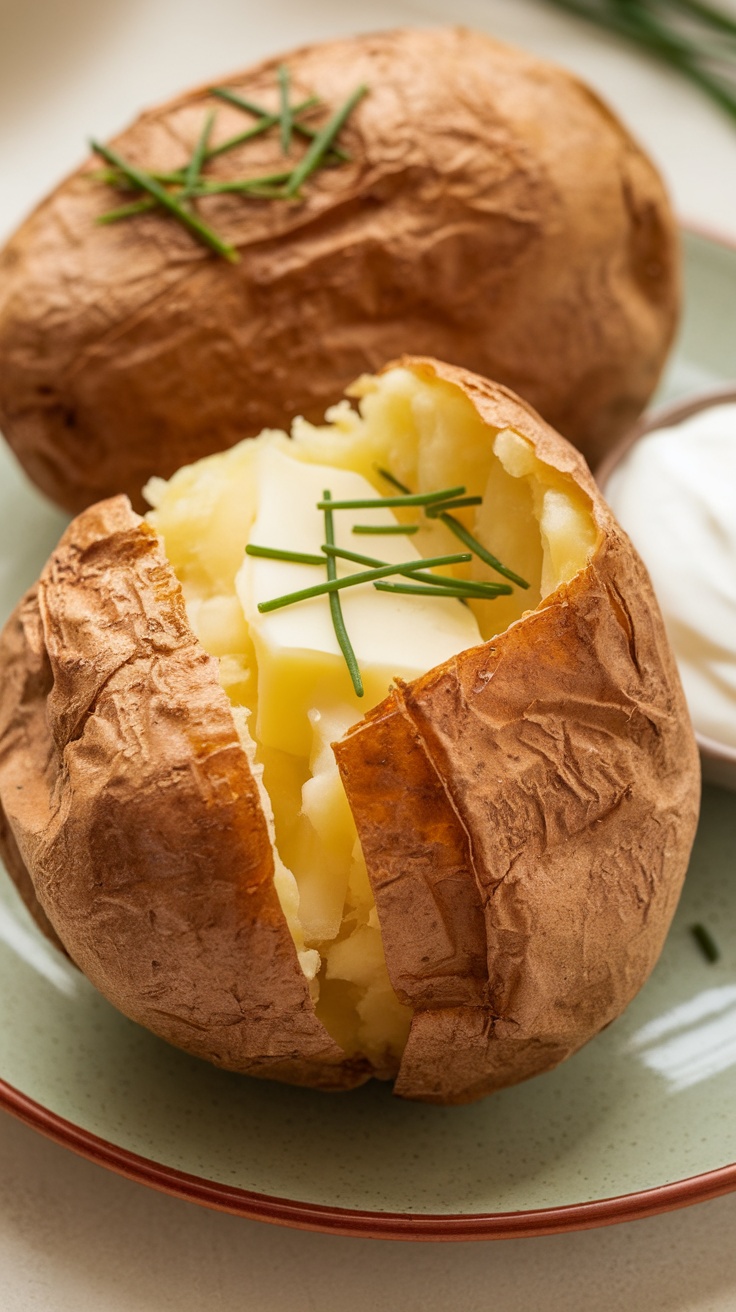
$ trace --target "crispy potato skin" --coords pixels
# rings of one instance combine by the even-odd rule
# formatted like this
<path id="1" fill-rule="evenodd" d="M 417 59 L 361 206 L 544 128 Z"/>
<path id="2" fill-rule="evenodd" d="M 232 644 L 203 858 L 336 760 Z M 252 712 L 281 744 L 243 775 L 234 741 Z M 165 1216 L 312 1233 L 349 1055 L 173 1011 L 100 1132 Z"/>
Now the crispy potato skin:
<path id="1" fill-rule="evenodd" d="M 300 413 L 316 420 L 351 379 L 408 350 L 458 363 L 515 388 L 594 463 L 635 418 L 653 391 L 673 333 L 678 301 L 677 244 L 672 214 L 660 180 L 641 150 L 607 108 L 570 74 L 477 33 L 456 29 L 391 31 L 302 48 L 287 56 L 296 100 L 315 92 L 333 109 L 362 81 L 371 88 L 344 130 L 352 163 L 314 175 L 297 205 L 219 195 L 200 203 L 202 216 L 238 247 L 242 260 L 234 267 L 201 247 L 172 219 L 152 214 L 102 228 L 94 220 L 119 202 L 119 194 L 88 177 L 100 162 L 89 160 L 37 208 L 0 254 L 0 426 L 29 475 L 51 498 L 75 512 L 96 500 L 125 490 L 138 508 L 144 482 Z M 198 136 L 208 98 L 204 87 L 143 113 L 113 144 L 136 164 L 165 170 L 183 166 Z M 213 177 L 253 176 L 284 168 L 276 131 L 212 162 Z M 277 58 L 225 79 L 229 86 L 275 106 Z M 244 114 L 219 102 L 216 141 L 243 130 Z"/>
<path id="2" fill-rule="evenodd" d="M 273 854 L 259 796 L 213 661 L 200 647 L 187 622 L 179 587 L 154 535 L 121 497 L 92 508 L 72 522 L 34 590 L 23 599 L 2 635 L 0 712 L 0 788 L 14 836 L 11 846 L 0 828 L 0 848 L 23 893 L 22 856 L 42 911 L 78 966 L 119 1009 L 172 1043 L 229 1069 L 332 1089 L 351 1087 L 369 1077 L 366 1063 L 348 1062 L 318 1021 L 273 884 Z"/>
<path id="3" fill-rule="evenodd" d="M 551 1068 L 620 1014 L 653 968 L 676 906 L 695 830 L 699 800 L 698 756 L 676 670 L 645 569 L 610 514 L 580 456 L 508 390 L 432 360 L 404 359 L 399 363 L 461 387 L 493 430 L 511 425 L 532 441 L 541 460 L 574 477 L 591 501 L 602 542 L 585 569 L 502 635 L 397 688 L 334 748 L 374 888 L 391 983 L 415 1014 L 394 1092 L 428 1102 L 462 1103 Z M 177 1045 L 236 1070 L 330 1088 L 350 1087 L 367 1077 L 366 1066 L 346 1060 L 318 1022 L 272 884 L 272 854 L 258 795 L 212 662 L 187 625 L 177 582 L 151 532 L 120 498 L 86 511 L 72 524 L 34 590 L 23 600 L 0 638 L 0 800 L 41 908 L 75 961 L 120 1009 Z"/>

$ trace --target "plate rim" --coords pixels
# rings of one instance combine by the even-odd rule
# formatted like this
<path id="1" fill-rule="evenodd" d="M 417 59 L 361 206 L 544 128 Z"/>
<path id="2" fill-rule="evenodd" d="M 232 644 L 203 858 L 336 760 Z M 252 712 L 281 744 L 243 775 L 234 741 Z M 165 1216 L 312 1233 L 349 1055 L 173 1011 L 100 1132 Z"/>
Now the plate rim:
<path id="1" fill-rule="evenodd" d="M 346 1208 L 295 1200 L 216 1182 L 172 1168 L 125 1149 L 61 1117 L 0 1078 L 0 1107 L 56 1143 L 117 1174 L 158 1191 L 219 1211 L 281 1226 L 357 1238 L 412 1241 L 472 1241 L 541 1236 L 593 1228 L 640 1219 L 715 1198 L 736 1189 L 736 1162 L 698 1175 L 622 1195 L 548 1208 L 494 1213 L 399 1213 Z"/>
<path id="2" fill-rule="evenodd" d="M 595 1228 L 648 1217 L 708 1200 L 736 1190 L 736 1162 L 678 1180 L 616 1196 L 548 1208 L 491 1213 L 401 1213 L 346 1208 L 295 1200 L 220 1183 L 173 1168 L 114 1144 L 52 1111 L 0 1077 L 0 1108 L 63 1147 L 112 1172 L 163 1193 L 222 1212 L 292 1228 L 358 1238 L 412 1241 L 471 1241 L 540 1236 Z M 736 253 L 736 238 L 697 222 L 679 219 L 679 230 Z"/>

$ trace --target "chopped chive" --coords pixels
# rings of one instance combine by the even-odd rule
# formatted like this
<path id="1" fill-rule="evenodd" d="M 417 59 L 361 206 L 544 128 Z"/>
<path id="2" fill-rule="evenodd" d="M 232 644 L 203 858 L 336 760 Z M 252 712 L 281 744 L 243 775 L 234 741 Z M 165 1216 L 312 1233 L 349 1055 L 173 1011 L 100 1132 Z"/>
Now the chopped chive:
<path id="1" fill-rule="evenodd" d="M 356 656 L 347 632 L 339 596 L 334 591 L 329 594 L 330 611 L 337 640 L 344 657 L 356 695 L 361 698 L 364 694 L 364 688 Z M 334 547 L 334 521 L 332 512 L 329 507 L 324 510 L 325 536 L 328 544 Z M 337 579 L 335 558 L 328 555 L 326 561 L 328 582 L 333 582 Z M 323 500 L 327 502 L 331 501 L 331 492 L 326 489 L 323 493 Z"/>
<path id="2" fill-rule="evenodd" d="M 405 562 L 398 565 L 387 565 L 379 569 L 366 570 L 343 578 L 329 580 L 325 583 L 284 595 L 259 604 L 257 608 L 261 613 L 269 612 L 303 600 L 356 586 L 395 574 L 408 572 L 413 574 L 416 570 L 425 567 L 429 568 L 468 561 L 472 557 L 462 554 Z"/>
<path id="3" fill-rule="evenodd" d="M 493 569 L 524 589 L 529 588 L 529 583 L 506 567 L 489 551 L 453 516 L 447 513 L 451 498 L 455 496 L 456 489 L 451 489 L 444 495 L 445 505 L 428 503 L 424 513 L 430 518 L 439 519 L 476 555 Z M 395 487 L 408 492 L 405 486 L 388 471 L 375 465 L 378 474 Z M 482 498 L 467 497 L 454 502 L 455 505 L 482 503 Z M 392 504 L 387 497 L 383 504 Z"/>
<path id="4" fill-rule="evenodd" d="M 210 149 L 207 153 L 206 159 L 212 159 L 249 140 L 269 130 L 280 122 L 280 114 L 262 110 L 256 123 L 244 131 L 235 135 L 219 145 Z M 212 89 L 212 94 L 242 109 L 248 106 L 232 93 L 227 92 L 223 89 Z M 311 97 L 292 107 L 292 116 L 297 114 L 319 103 L 316 97 Z M 256 114 L 257 112 L 254 106 L 247 111 Z M 299 125 L 294 123 L 295 131 Z"/>
<path id="5" fill-rule="evenodd" d="M 189 200 L 200 177 L 202 168 L 205 160 L 209 139 L 216 116 L 214 109 L 207 115 L 200 134 L 185 173 L 183 190 L 180 194 L 179 200 Z"/>
<path id="6" fill-rule="evenodd" d="M 690 932 L 698 944 L 705 958 L 712 964 L 716 962 L 720 959 L 721 955 L 720 949 L 712 936 L 705 926 L 700 923 L 697 923 L 690 926 Z"/>
<path id="7" fill-rule="evenodd" d="M 439 514 L 444 511 L 457 508 L 482 504 L 483 499 L 480 495 L 473 495 L 446 501 L 437 506 L 432 506 L 428 507 L 425 513 L 431 518 L 435 518 Z"/>
<path id="8" fill-rule="evenodd" d="M 320 164 L 352 111 L 360 100 L 367 92 L 367 86 L 361 85 L 353 92 L 322 129 L 318 130 L 304 156 L 293 172 L 287 191 L 292 196 L 296 194 L 304 181 Z"/>
<path id="9" fill-rule="evenodd" d="M 92 140 L 90 144 L 92 149 L 104 159 L 118 169 L 141 190 L 147 192 L 180 221 L 201 242 L 231 262 L 238 262 L 239 258 L 237 250 L 178 202 L 168 191 L 149 174 L 123 159 L 118 153 L 109 147 Z"/>
<path id="10" fill-rule="evenodd" d="M 291 175 L 290 171 L 281 171 L 274 173 L 259 175 L 250 178 L 225 180 L 220 181 L 205 179 L 200 183 L 200 190 L 202 194 L 214 194 L 244 191 L 282 183 L 288 180 Z"/>
<path id="11" fill-rule="evenodd" d="M 388 471 L 378 466 L 375 466 L 376 472 L 399 491 L 405 494 L 410 494 L 410 489 L 396 478 Z"/>
<path id="12" fill-rule="evenodd" d="M 312 565 L 325 566 L 325 556 L 291 551 L 248 543 L 245 549 L 246 554 L 250 556 L 294 562 Z"/>
<path id="13" fill-rule="evenodd" d="M 482 590 L 484 596 L 491 597 L 504 594 L 511 594 L 513 590 L 509 585 L 479 580 L 467 580 L 444 575 L 434 575 L 430 573 L 417 573 L 416 568 L 410 570 L 402 567 L 396 567 L 398 574 L 406 575 L 415 581 L 419 581 L 435 586 L 451 586 L 459 592 L 480 595 L 478 590 Z M 323 544 L 323 551 L 336 557 L 372 567 L 383 567 L 387 562 L 327 544 Z M 472 558 L 468 554 L 453 559 L 466 562 Z M 428 561 L 420 559 L 417 563 L 418 568 L 428 565 Z"/>
<path id="14" fill-rule="evenodd" d="M 497 572 L 509 579 L 520 587 L 526 589 L 530 586 L 528 582 L 506 567 L 491 553 L 456 519 L 450 514 L 440 511 L 437 516 L 450 530 L 461 541 L 470 548 L 472 552 Z"/>
<path id="15" fill-rule="evenodd" d="M 95 222 L 100 225 L 111 223 L 154 210 L 158 208 L 158 202 L 151 198 L 146 198 L 118 207 L 96 217 Z"/>
<path id="16" fill-rule="evenodd" d="M 280 134 L 282 151 L 284 155 L 288 155 L 291 145 L 293 126 L 293 114 L 289 99 L 290 85 L 290 78 L 288 68 L 284 65 L 280 65 L 278 69 L 278 77 L 280 97 Z"/>
<path id="17" fill-rule="evenodd" d="M 465 488 L 461 486 L 436 492 L 405 494 L 396 497 L 351 499 L 333 502 L 332 510 L 343 509 L 369 509 L 374 508 L 420 506 L 446 500 L 465 492 Z M 324 502 L 316 504 L 318 509 L 324 509 Z"/>
<path id="18" fill-rule="evenodd" d="M 374 588 L 381 591 L 430 596 L 448 596 L 464 601 L 473 599 L 482 600 L 492 600 L 505 593 L 509 593 L 513 590 L 500 584 L 496 589 L 491 586 L 487 589 L 466 590 L 453 587 L 451 579 L 444 580 L 437 575 L 437 586 L 418 585 L 378 582 L 374 583 Z"/>
<path id="19" fill-rule="evenodd" d="M 259 122 L 246 132 L 215 149 L 214 153 L 218 153 L 263 132 L 280 123 L 281 118 L 280 113 L 273 113 L 225 88 L 210 88 L 211 94 L 259 118 Z M 319 130 L 296 120 L 295 115 L 315 106 L 319 103 L 319 97 L 312 96 L 291 108 L 293 131 L 311 140 L 317 136 Z M 349 154 L 333 143 L 329 152 L 344 162 L 350 159 Z"/>
<path id="20" fill-rule="evenodd" d="M 399 524 L 386 526 L 360 525 L 355 524 L 352 529 L 353 534 L 374 535 L 393 535 L 397 534 L 410 535 L 417 533 L 419 529 L 419 525 L 401 525 Z"/>

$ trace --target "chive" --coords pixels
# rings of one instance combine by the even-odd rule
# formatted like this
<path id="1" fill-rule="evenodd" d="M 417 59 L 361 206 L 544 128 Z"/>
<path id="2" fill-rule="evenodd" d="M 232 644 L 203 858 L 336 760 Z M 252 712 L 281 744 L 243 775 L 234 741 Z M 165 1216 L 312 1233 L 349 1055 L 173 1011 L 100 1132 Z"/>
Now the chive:
<path id="1" fill-rule="evenodd" d="M 736 117 L 736 99 L 725 82 L 709 72 L 702 64 L 710 59 L 707 42 L 703 43 L 703 36 L 699 30 L 693 40 L 685 40 L 673 25 L 671 17 L 657 18 L 643 0 L 623 0 L 605 9 L 586 0 L 552 0 L 558 7 L 575 14 L 632 41 L 655 56 L 673 66 L 714 100 L 732 117 Z M 671 0 L 670 5 L 692 15 L 693 21 L 698 17 L 711 27 L 717 26 L 730 33 L 732 20 L 711 7 L 696 0 Z M 667 0 L 662 7 L 667 11 Z"/>
<path id="2" fill-rule="evenodd" d="M 401 525 L 399 524 L 386 526 L 362 525 L 355 524 L 352 529 L 353 534 L 374 535 L 390 535 L 395 534 L 412 535 L 419 531 L 419 525 Z"/>
<path id="3" fill-rule="evenodd" d="M 376 472 L 399 491 L 405 494 L 410 494 L 410 489 L 393 476 L 390 472 L 378 466 L 374 466 Z"/>
<path id="4" fill-rule="evenodd" d="M 478 588 L 489 589 L 489 595 L 509 594 L 514 590 L 507 585 L 482 581 L 460 579 L 453 577 L 428 573 L 417 574 L 416 569 L 408 570 L 397 566 L 397 574 L 407 574 L 413 579 L 436 586 L 446 586 L 451 585 L 459 591 L 475 592 Z M 388 563 L 387 562 L 341 548 L 323 544 L 323 551 L 339 558 L 373 567 L 380 567 Z M 428 562 L 424 559 L 417 562 L 418 567 L 426 566 Z M 455 559 L 466 561 L 472 557 L 466 555 Z"/>
<path id="5" fill-rule="evenodd" d="M 229 138 L 224 142 L 208 151 L 206 159 L 211 159 L 269 130 L 280 122 L 280 114 L 262 110 L 258 110 L 241 101 L 239 97 L 223 89 L 212 89 L 211 93 L 228 102 L 259 116 L 258 122 L 243 132 Z M 319 100 L 315 97 L 311 97 L 292 107 L 292 116 L 316 105 Z M 299 130 L 300 125 L 294 122 L 294 130 Z"/>
<path id="6" fill-rule="evenodd" d="M 95 219 L 96 223 L 102 225 L 131 217 L 146 212 L 152 211 L 158 208 L 158 202 L 149 197 L 119 207 L 102 214 Z"/>
<path id="7" fill-rule="evenodd" d="M 422 566 L 431 567 L 464 562 L 470 559 L 470 555 L 462 554 L 405 562 L 398 565 L 387 565 L 379 569 L 368 570 L 343 578 L 329 580 L 325 583 L 284 595 L 263 603 L 259 603 L 257 609 L 263 614 L 303 600 L 337 591 L 398 573 L 408 572 L 413 573 Z"/>
<path id="8" fill-rule="evenodd" d="M 378 582 L 374 583 L 374 588 L 381 591 L 422 595 L 430 597 L 435 596 L 447 596 L 464 601 L 472 599 L 483 600 L 492 600 L 505 593 L 510 593 L 512 589 L 503 585 L 494 586 L 490 584 L 487 591 L 480 584 L 477 590 L 467 590 L 455 588 L 451 579 L 444 579 L 436 575 L 438 586 L 432 587 L 424 585 L 418 585 Z"/>
<path id="9" fill-rule="evenodd" d="M 281 118 L 280 113 L 273 113 L 225 88 L 210 88 L 210 94 L 260 118 L 260 122 L 239 138 L 233 138 L 230 144 L 235 145 L 239 142 L 266 130 L 280 123 Z M 319 97 L 313 96 L 292 107 L 292 130 L 311 140 L 318 136 L 319 130 L 296 120 L 293 116 L 319 104 Z M 343 162 L 350 160 L 350 155 L 334 143 L 330 149 L 330 153 L 335 155 Z M 217 153 L 228 147 L 226 142 L 223 147 L 217 148 Z"/>
<path id="10" fill-rule="evenodd" d="M 291 145 L 293 126 L 293 114 L 289 99 L 290 81 L 288 68 L 284 65 L 280 65 L 278 69 L 278 77 L 280 96 L 280 131 L 282 151 L 284 155 L 288 155 Z"/>
<path id="11" fill-rule="evenodd" d="M 369 499 L 365 498 L 335 501 L 332 506 L 333 510 L 342 509 L 360 509 L 369 508 L 422 506 L 445 500 L 465 492 L 465 487 L 457 487 L 436 492 L 405 494 L 395 497 L 377 498 Z M 318 509 L 324 509 L 324 504 L 320 502 L 316 504 Z"/>
<path id="12" fill-rule="evenodd" d="M 340 599 L 336 592 L 330 592 L 329 597 L 330 611 L 337 640 L 344 657 L 356 695 L 360 698 L 365 694 L 357 659 L 346 629 Z M 328 544 L 334 546 L 334 518 L 331 510 L 327 507 L 324 511 L 325 535 Z M 326 562 L 328 582 L 334 582 L 337 578 L 335 558 L 327 555 Z M 326 489 L 323 493 L 323 499 L 329 503 L 332 493 Z"/>
<path id="13" fill-rule="evenodd" d="M 196 238 L 216 252 L 232 262 L 238 262 L 239 256 L 234 247 L 221 239 L 216 233 L 182 205 L 159 183 L 149 174 L 124 160 L 118 153 L 109 147 L 92 140 L 90 144 L 92 149 L 109 163 L 121 170 L 126 177 L 140 189 L 147 192 L 180 221 Z"/>
<path id="14" fill-rule="evenodd" d="M 245 549 L 245 553 L 250 556 L 287 561 L 312 565 L 325 566 L 325 555 L 313 555 L 306 553 L 296 552 L 248 543 Z"/>
<path id="15" fill-rule="evenodd" d="M 291 171 L 281 171 L 274 173 L 258 175 L 251 178 L 226 180 L 220 181 L 203 179 L 200 185 L 203 194 L 218 194 L 222 192 L 238 191 L 281 183 L 287 181 L 291 175 Z"/>
<path id="16" fill-rule="evenodd" d="M 200 177 L 206 154 L 209 139 L 216 116 L 214 111 L 210 111 L 205 120 L 199 137 L 186 170 L 183 190 L 180 195 L 180 200 L 189 200 Z"/>
<path id="17" fill-rule="evenodd" d="M 425 513 L 431 518 L 435 518 L 440 513 L 452 509 L 482 504 L 483 500 L 482 496 L 475 495 L 458 498 L 444 502 L 437 506 L 428 507 Z"/>
<path id="18" fill-rule="evenodd" d="M 706 959 L 712 964 L 716 962 L 720 959 L 721 955 L 720 949 L 712 936 L 705 926 L 700 923 L 697 923 L 690 926 L 690 931 L 700 948 Z"/>
<path id="19" fill-rule="evenodd" d="M 352 111 L 368 90 L 367 86 L 361 85 L 353 92 L 322 129 L 317 132 L 304 156 L 293 172 L 287 191 L 290 196 L 295 195 L 304 181 L 320 164 Z"/>
<path id="20" fill-rule="evenodd" d="M 520 587 L 526 589 L 530 586 L 528 582 L 506 567 L 491 553 L 457 520 L 451 515 L 440 511 L 437 516 L 464 545 L 468 546 L 472 552 L 497 572 L 509 579 Z"/>

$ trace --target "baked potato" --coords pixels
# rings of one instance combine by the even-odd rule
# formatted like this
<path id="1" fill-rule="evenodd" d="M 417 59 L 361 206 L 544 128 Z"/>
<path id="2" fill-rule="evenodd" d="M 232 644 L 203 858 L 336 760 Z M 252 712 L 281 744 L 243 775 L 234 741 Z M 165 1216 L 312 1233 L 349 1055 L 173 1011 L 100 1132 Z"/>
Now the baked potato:
<path id="1" fill-rule="evenodd" d="M 300 414 L 316 421 L 352 379 L 409 350 L 462 365 L 514 388 L 584 453 L 592 465 L 640 413 L 655 386 L 673 334 L 678 300 L 677 244 L 673 217 L 659 175 L 630 135 L 589 89 L 568 73 L 474 31 L 450 29 L 389 31 L 300 48 L 285 57 L 295 103 L 316 94 L 323 103 L 305 111 L 304 122 L 318 125 L 362 83 L 369 91 L 351 112 L 338 142 L 351 158 L 312 174 L 299 200 L 210 194 L 195 201 L 198 215 L 238 250 L 238 264 L 217 257 L 161 209 L 101 227 L 96 221 L 127 198 L 96 178 L 103 160 L 92 157 L 37 207 L 0 254 L 0 427 L 28 474 L 48 496 L 73 512 L 123 490 L 139 510 L 143 483 Z M 186 166 L 210 108 L 217 110 L 212 149 L 257 122 L 200 87 L 143 114 L 112 143 L 127 161 L 165 173 Z M 275 127 L 208 161 L 207 175 L 212 181 L 271 175 L 285 166 L 279 134 Z M 279 106 L 276 58 L 227 79 L 228 88 L 274 110 Z M 294 138 L 288 163 L 293 165 L 309 143 Z"/>
<path id="2" fill-rule="evenodd" d="M 272 431 L 148 485 L 153 512 L 142 520 L 122 495 L 91 507 L 72 522 L 35 587 L 19 604 L 0 639 L 0 847 L 32 911 L 115 1006 L 165 1039 L 227 1069 L 329 1089 L 348 1089 L 373 1075 L 393 1079 L 397 1095 L 431 1102 L 462 1103 L 556 1066 L 618 1015 L 647 978 L 661 949 L 685 873 L 699 802 L 698 758 L 680 685 L 646 571 L 605 505 L 580 455 L 508 389 L 426 358 L 405 360 L 359 382 L 319 428 L 298 420 L 291 439 Z M 434 578 L 441 591 L 506 588 L 493 598 L 406 595 L 367 584 L 342 588 L 343 617 L 362 671 L 364 697 L 351 681 L 324 594 L 282 605 L 285 586 L 326 576 L 315 563 L 267 558 L 322 538 L 323 509 L 357 486 L 370 492 L 369 507 L 332 509 L 336 542 L 355 551 L 357 520 L 373 519 L 373 552 L 394 561 L 438 559 L 458 546 L 457 524 L 505 573 L 474 553 Z M 387 478 L 436 502 L 386 509 Z M 435 513 L 438 488 L 457 496 L 451 517 Z"/>

